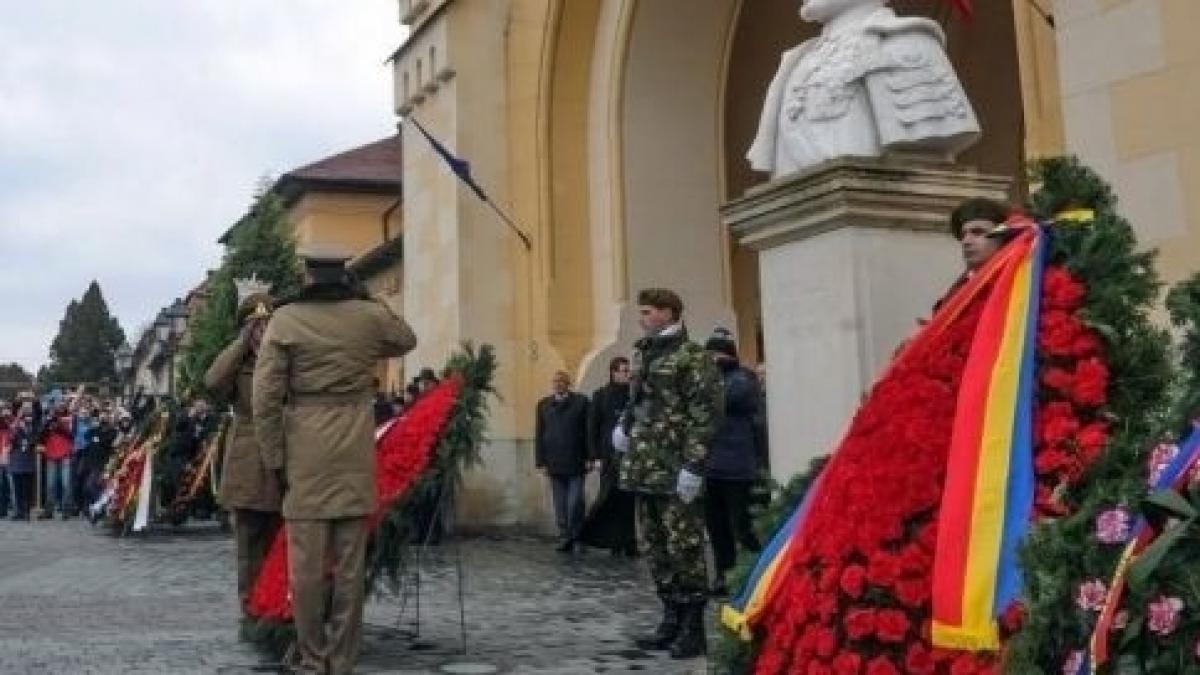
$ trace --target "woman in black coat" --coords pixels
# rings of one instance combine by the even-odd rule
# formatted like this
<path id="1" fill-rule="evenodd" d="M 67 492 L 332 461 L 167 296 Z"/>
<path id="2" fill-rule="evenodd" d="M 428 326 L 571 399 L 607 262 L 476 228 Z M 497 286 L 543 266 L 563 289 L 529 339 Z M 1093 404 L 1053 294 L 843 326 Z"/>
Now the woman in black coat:
<path id="1" fill-rule="evenodd" d="M 760 434 L 756 433 L 761 401 L 759 383 L 754 373 L 740 365 L 732 337 L 727 331 L 717 330 L 705 346 L 715 359 L 722 374 L 724 399 L 724 416 L 711 443 L 705 467 L 706 487 L 705 509 L 706 523 L 713 549 L 716 574 L 713 589 L 715 596 L 728 593 L 724 575 L 735 565 L 738 545 L 756 553 L 761 547 L 754 533 L 750 516 L 751 490 L 762 470 L 761 458 L 764 454 L 758 446 Z"/>
<path id="2" fill-rule="evenodd" d="M 593 392 L 588 423 L 590 455 L 603 462 L 598 493 L 583 526 L 580 541 L 588 546 L 610 549 L 614 556 L 623 554 L 631 557 L 637 554 L 634 495 L 619 488 L 619 459 L 611 441 L 612 432 L 628 404 L 629 397 L 630 363 L 627 358 L 619 356 L 612 359 L 609 365 L 609 383 Z"/>

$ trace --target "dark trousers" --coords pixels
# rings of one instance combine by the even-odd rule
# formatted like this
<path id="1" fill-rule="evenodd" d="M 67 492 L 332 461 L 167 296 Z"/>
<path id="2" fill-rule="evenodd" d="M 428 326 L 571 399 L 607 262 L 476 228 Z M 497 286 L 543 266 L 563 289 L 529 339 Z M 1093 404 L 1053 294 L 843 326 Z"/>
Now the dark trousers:
<path id="1" fill-rule="evenodd" d="M 242 509 L 237 509 L 234 513 L 234 526 L 237 566 L 237 584 L 238 594 L 244 607 L 282 521 L 279 513 Z"/>
<path id="2" fill-rule="evenodd" d="M 22 474 L 12 474 L 12 484 L 14 492 L 15 515 L 19 517 L 25 517 L 30 515 L 30 512 L 33 507 L 35 474 L 22 473 Z"/>
<path id="3" fill-rule="evenodd" d="M 77 454 L 74 458 L 74 467 L 72 493 L 75 497 L 77 510 L 86 512 L 98 496 L 94 492 L 92 484 L 95 470 L 94 463 L 87 454 Z"/>
<path id="4" fill-rule="evenodd" d="M 560 538 L 564 540 L 574 540 L 578 538 L 584 519 L 585 510 L 584 495 L 584 475 L 550 475 L 556 520 Z"/>
<path id="5" fill-rule="evenodd" d="M 715 567 L 720 574 L 732 569 L 736 561 L 738 542 L 749 551 L 758 552 L 761 546 L 753 530 L 749 510 L 753 480 L 727 480 L 710 478 L 706 481 L 705 504 L 705 518 L 713 550 Z"/>
<path id="6" fill-rule="evenodd" d="M 7 516 L 13 502 L 13 498 L 7 466 L 0 466 L 0 517 Z"/>

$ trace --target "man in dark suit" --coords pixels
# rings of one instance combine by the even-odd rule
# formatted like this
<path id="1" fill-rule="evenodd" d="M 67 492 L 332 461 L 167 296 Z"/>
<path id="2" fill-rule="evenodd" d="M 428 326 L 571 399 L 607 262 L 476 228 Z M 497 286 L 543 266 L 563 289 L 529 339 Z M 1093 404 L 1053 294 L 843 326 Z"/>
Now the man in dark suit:
<path id="1" fill-rule="evenodd" d="M 536 466 L 551 482 L 556 520 L 560 538 L 559 551 L 581 550 L 582 546 L 577 540 L 584 520 L 584 477 L 594 458 L 589 457 L 588 428 L 589 401 L 587 397 L 571 390 L 571 377 L 565 371 L 558 371 L 552 379 L 553 393 L 539 401 L 536 413 Z"/>

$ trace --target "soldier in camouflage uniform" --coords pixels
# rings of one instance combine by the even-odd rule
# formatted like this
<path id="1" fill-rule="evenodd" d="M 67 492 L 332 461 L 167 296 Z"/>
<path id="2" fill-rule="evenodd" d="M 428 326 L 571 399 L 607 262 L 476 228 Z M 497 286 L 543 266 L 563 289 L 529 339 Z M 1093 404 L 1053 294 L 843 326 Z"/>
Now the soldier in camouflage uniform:
<path id="1" fill-rule="evenodd" d="M 721 408 L 722 384 L 715 363 L 702 347 L 689 340 L 682 319 L 683 305 L 678 295 L 666 289 L 647 289 L 638 294 L 641 325 L 648 335 L 636 344 L 630 406 L 613 434 L 614 448 L 624 451 L 620 466 L 620 487 L 637 495 L 639 525 L 644 538 L 657 591 L 664 606 L 663 620 L 653 634 L 636 642 L 643 649 L 670 649 L 673 658 L 690 658 L 705 653 L 703 620 L 708 583 L 705 561 L 703 508 L 698 499 L 702 484 L 702 469 L 710 441 L 716 429 Z"/>

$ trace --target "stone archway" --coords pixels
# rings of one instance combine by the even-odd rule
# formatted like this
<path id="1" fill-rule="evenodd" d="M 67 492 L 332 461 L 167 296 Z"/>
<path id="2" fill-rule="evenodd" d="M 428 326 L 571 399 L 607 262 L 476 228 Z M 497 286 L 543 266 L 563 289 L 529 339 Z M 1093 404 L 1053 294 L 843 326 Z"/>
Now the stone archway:
<path id="1" fill-rule="evenodd" d="M 627 352 L 638 333 L 633 295 L 642 287 L 661 286 L 679 290 L 687 306 L 687 321 L 694 338 L 703 340 L 714 326 L 736 327 L 731 293 L 728 239 L 720 223 L 719 208 L 724 196 L 723 186 L 721 103 L 728 38 L 737 13 L 739 0 L 629 0 L 622 3 L 605 3 L 598 16 L 595 59 L 593 63 L 588 142 L 592 258 L 596 316 L 594 348 L 580 365 L 589 384 L 603 380 L 610 356 Z"/>

